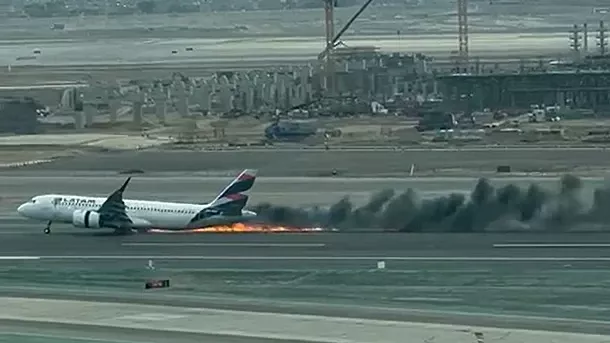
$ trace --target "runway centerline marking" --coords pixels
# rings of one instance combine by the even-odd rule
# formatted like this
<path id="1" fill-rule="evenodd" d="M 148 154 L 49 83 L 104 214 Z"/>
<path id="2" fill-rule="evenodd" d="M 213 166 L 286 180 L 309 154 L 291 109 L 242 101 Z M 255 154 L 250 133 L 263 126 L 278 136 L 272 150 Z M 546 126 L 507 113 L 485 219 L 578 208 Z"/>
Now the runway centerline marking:
<path id="1" fill-rule="evenodd" d="M 610 248 L 610 243 L 585 243 L 581 244 L 575 243 L 509 243 L 505 244 L 493 244 L 493 248 Z"/>
<path id="2" fill-rule="evenodd" d="M 213 247 L 325 247 L 327 244 L 319 243 L 251 243 L 166 243 L 144 242 L 134 242 L 132 243 L 122 243 L 121 246 L 132 246 L 155 247 L 161 247 L 165 246 L 170 247 L 186 247 L 190 246 Z"/>
<path id="3" fill-rule="evenodd" d="M 575 262 L 579 261 L 584 262 L 610 262 L 610 257 L 406 257 L 396 256 L 392 257 L 382 256 L 222 256 L 178 255 L 101 255 L 93 256 L 79 255 L 58 255 L 54 256 L 35 256 L 29 257 L 29 259 L 51 260 L 136 260 L 143 259 L 188 260 L 246 260 L 250 261 L 255 260 L 304 261 L 310 260 L 329 261 L 376 261 L 380 260 L 393 261 L 426 261 L 459 262 L 469 261 L 472 262 L 544 262 L 565 262 L 570 261 Z M 22 259 L 27 259 L 27 257 L 19 257 Z"/>

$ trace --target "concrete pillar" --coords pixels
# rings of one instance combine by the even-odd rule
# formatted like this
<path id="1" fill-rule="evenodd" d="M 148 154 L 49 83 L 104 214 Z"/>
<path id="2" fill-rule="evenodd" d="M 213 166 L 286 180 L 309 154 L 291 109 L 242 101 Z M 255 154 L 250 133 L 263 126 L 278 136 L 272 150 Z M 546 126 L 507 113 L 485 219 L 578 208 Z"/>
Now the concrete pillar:
<path id="1" fill-rule="evenodd" d="M 263 75 L 260 83 L 261 95 L 261 100 L 266 106 L 270 106 L 275 107 L 275 87 L 272 80 L 267 74 Z"/>
<path id="2" fill-rule="evenodd" d="M 144 94 L 143 92 L 139 92 L 136 99 L 133 103 L 133 121 L 136 126 L 140 127 L 142 124 L 143 114 L 142 109 L 144 102 Z"/>
<path id="3" fill-rule="evenodd" d="M 223 113 L 227 113 L 234 109 L 233 102 L 233 95 L 231 91 L 230 86 L 225 84 L 221 86 L 221 95 L 220 97 L 221 109 Z"/>
<path id="4" fill-rule="evenodd" d="M 111 87 L 107 89 L 107 96 L 109 108 L 109 119 L 110 123 L 116 123 L 118 115 L 118 111 L 121 106 L 121 95 L 119 91 L 119 86 L 120 85 L 116 84 Z"/>
<path id="5" fill-rule="evenodd" d="M 85 122 L 85 127 L 90 127 L 94 124 L 94 120 L 96 112 L 97 111 L 94 104 L 89 102 L 85 102 L 83 105 L 83 109 Z"/>
<path id="6" fill-rule="evenodd" d="M 177 109 L 180 116 L 184 118 L 189 117 L 188 98 L 188 89 L 186 85 L 182 81 L 178 81 L 176 85 L 177 99 Z"/>
<path id="7" fill-rule="evenodd" d="M 258 73 L 255 74 L 251 76 L 252 84 L 251 82 L 252 92 L 252 97 L 253 109 L 256 110 L 260 108 L 262 102 L 261 99 L 261 89 L 260 84 L 261 82 L 260 77 Z"/>
<path id="8" fill-rule="evenodd" d="M 80 130 L 84 129 L 85 125 L 84 118 L 84 113 L 80 112 L 75 112 L 73 116 L 74 120 L 74 125 L 76 130 Z"/>
<path id="9" fill-rule="evenodd" d="M 275 103 L 276 107 L 282 109 L 286 107 L 286 81 L 284 75 L 281 73 L 275 73 L 276 95 L 275 99 Z"/>
<path id="10" fill-rule="evenodd" d="M 87 88 L 83 90 L 83 110 L 85 118 L 85 127 L 91 127 L 94 122 L 94 118 L 96 114 L 97 110 L 95 106 L 96 105 L 95 98 L 95 91 L 91 88 Z"/>
<path id="11" fill-rule="evenodd" d="M 302 89 L 302 85 L 300 83 L 298 84 L 294 84 L 292 87 L 292 91 L 291 106 L 294 106 L 302 104 L 302 93 L 303 93 Z"/>
<path id="12" fill-rule="evenodd" d="M 231 86 L 227 77 L 223 75 L 219 80 L 220 84 L 220 98 L 221 110 L 224 114 L 230 112 L 233 108 L 233 95 L 231 90 Z"/>
<path id="13" fill-rule="evenodd" d="M 162 124 L 165 124 L 166 122 L 167 106 L 167 102 L 165 98 L 164 97 L 157 100 L 155 100 L 156 104 L 156 108 L 155 108 L 157 120 Z"/>
<path id="14" fill-rule="evenodd" d="M 158 121 L 162 124 L 166 124 L 167 106 L 167 102 L 166 93 L 162 87 L 160 88 L 153 89 L 153 99 L 155 103 L 155 113 Z"/>
<path id="15" fill-rule="evenodd" d="M 302 68 L 301 69 L 300 77 L 302 88 L 302 92 L 301 99 L 302 103 L 308 102 L 310 100 L 312 89 L 311 79 L 312 73 L 312 69 L 310 66 L 306 66 Z"/>
<path id="16" fill-rule="evenodd" d="M 210 112 L 211 108 L 211 96 L 212 92 L 211 89 L 212 87 L 208 81 L 205 81 L 201 83 L 199 90 L 199 97 L 200 103 L 199 103 L 201 111 L 202 111 L 203 115 L 207 115 Z"/>
<path id="17" fill-rule="evenodd" d="M 254 110 L 254 87 L 250 79 L 247 75 L 240 81 L 240 89 L 242 94 L 244 106 L 244 112 L 248 113 Z"/>
<path id="18" fill-rule="evenodd" d="M 62 108 L 68 110 L 74 110 L 75 108 L 75 104 L 76 94 L 77 90 L 74 88 L 70 88 L 63 91 L 62 96 L 60 101 L 61 105 Z"/>
<path id="19" fill-rule="evenodd" d="M 119 99 L 111 99 L 109 102 L 109 117 L 110 123 L 116 123 L 118 115 L 118 112 L 121 106 L 121 103 Z"/>

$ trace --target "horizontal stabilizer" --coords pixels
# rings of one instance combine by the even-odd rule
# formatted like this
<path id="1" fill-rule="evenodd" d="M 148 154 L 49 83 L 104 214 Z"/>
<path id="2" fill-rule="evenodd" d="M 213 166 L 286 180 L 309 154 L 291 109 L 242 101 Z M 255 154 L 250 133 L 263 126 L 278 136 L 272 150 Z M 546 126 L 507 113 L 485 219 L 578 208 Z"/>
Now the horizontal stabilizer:
<path id="1" fill-rule="evenodd" d="M 190 221 L 192 223 L 218 216 L 238 216 L 242 214 L 242 210 L 245 206 L 249 198 L 246 194 L 233 194 L 228 196 L 227 196 L 213 202 L 207 207 L 198 212 Z"/>

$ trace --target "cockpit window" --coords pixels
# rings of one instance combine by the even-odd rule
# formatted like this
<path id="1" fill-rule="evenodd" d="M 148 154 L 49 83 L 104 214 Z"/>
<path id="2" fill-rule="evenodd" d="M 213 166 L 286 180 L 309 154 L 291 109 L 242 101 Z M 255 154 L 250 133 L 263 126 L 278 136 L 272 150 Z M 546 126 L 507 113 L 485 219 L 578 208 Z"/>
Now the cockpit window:
<path id="1" fill-rule="evenodd" d="M 36 199 L 32 199 L 31 198 L 30 203 L 36 203 Z"/>

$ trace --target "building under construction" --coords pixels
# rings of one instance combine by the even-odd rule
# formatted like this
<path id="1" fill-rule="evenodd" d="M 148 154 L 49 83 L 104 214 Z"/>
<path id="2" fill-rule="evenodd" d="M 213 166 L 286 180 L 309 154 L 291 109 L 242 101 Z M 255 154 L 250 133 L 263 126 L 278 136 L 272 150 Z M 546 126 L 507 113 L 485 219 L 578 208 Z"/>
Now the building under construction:
<path id="1" fill-rule="evenodd" d="M 585 108 L 598 110 L 610 108 L 610 56 L 607 52 L 607 31 L 603 21 L 600 21 L 597 37 L 597 52 L 589 52 L 588 47 L 589 39 L 587 25 L 583 25 L 582 30 L 575 24 L 570 37 L 571 57 L 569 61 L 557 61 L 545 62 L 541 60 L 537 67 L 529 69 L 522 66 L 518 71 L 512 72 L 497 70 L 488 70 L 483 72 L 477 68 L 466 68 L 463 73 L 450 74 L 437 77 L 440 91 L 447 105 L 459 110 L 478 110 L 486 108 L 521 108 L 536 104 L 567 106 L 574 108 Z"/>
<path id="2" fill-rule="evenodd" d="M 376 47 L 358 47 L 356 48 L 339 48 L 334 50 L 333 54 L 334 72 L 332 76 L 334 83 L 333 93 L 337 96 L 355 96 L 362 99 L 371 99 L 386 100 L 397 94 L 401 94 L 406 97 L 421 95 L 426 96 L 426 94 L 434 91 L 434 81 L 431 73 L 428 69 L 428 59 L 422 54 L 383 54 L 376 52 Z M 323 84 L 323 78 L 325 74 L 314 74 L 313 86 Z M 314 87 L 315 92 L 325 92 L 325 88 Z"/>
<path id="3" fill-rule="evenodd" d="M 484 108 L 515 107 L 528 107 L 532 104 L 543 104 L 598 109 L 610 106 L 610 70 L 568 70 L 564 71 L 556 71 L 529 73 L 480 75 L 458 74 L 439 77 L 441 91 L 447 104 L 462 110 L 479 110 Z"/>

